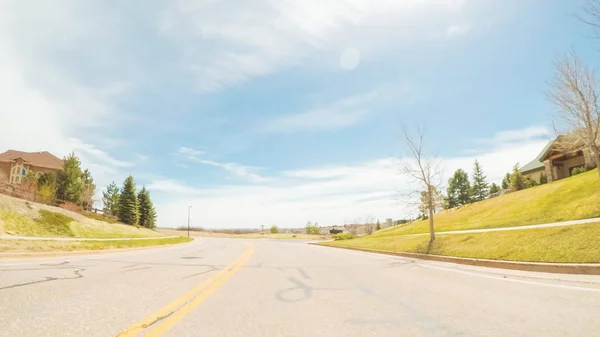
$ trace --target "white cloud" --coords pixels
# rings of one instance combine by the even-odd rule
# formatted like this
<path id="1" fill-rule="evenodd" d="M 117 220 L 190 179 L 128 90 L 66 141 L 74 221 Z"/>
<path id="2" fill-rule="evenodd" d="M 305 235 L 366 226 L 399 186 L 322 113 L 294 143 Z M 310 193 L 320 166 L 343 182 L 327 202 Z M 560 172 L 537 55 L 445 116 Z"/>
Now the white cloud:
<path id="1" fill-rule="evenodd" d="M 369 111 L 369 103 L 371 103 L 378 97 L 376 92 L 369 93 L 345 98 L 337 101 L 329 105 L 321 106 L 304 112 L 276 117 L 265 122 L 261 127 L 261 131 L 267 133 L 291 133 L 303 131 L 316 132 L 336 130 L 354 125 L 360 121 Z"/>
<path id="2" fill-rule="evenodd" d="M 257 168 L 242 165 L 235 163 L 223 163 L 217 162 L 210 160 L 201 160 L 200 162 L 204 164 L 213 166 L 221 168 L 229 172 L 233 173 L 237 176 L 247 179 L 254 182 L 263 182 L 268 181 L 268 179 L 257 174 L 253 172 L 251 172 Z"/>
<path id="3" fill-rule="evenodd" d="M 511 142 L 528 140 L 533 139 L 547 139 L 550 135 L 550 130 L 543 126 L 533 126 L 526 128 L 517 130 L 501 131 L 495 134 L 494 138 L 482 140 L 485 142 L 498 143 L 504 143 Z"/>
<path id="4" fill-rule="evenodd" d="M 166 179 L 156 179 L 146 186 L 150 190 L 161 192 L 166 192 L 179 194 L 200 194 L 202 190 L 195 188 L 191 187 L 188 185 L 174 180 Z"/>
<path id="5" fill-rule="evenodd" d="M 377 160 L 351 165 L 334 165 L 285 171 L 261 185 L 221 186 L 209 188 L 201 191 L 180 183 L 172 182 L 163 185 L 162 190 L 167 191 L 169 187 L 174 193 L 164 195 L 170 201 L 157 203 L 160 226 L 176 226 L 186 220 L 181 214 L 181 205 L 192 205 L 194 224 L 206 227 L 257 227 L 263 224 L 276 224 L 282 227 L 301 227 L 307 220 L 318 221 L 321 225 L 342 224 L 357 217 L 374 216 L 382 220 L 388 217 L 396 219 L 404 217 L 412 212 L 397 201 L 400 196 L 400 192 L 410 186 L 411 180 L 401 175 L 397 158 L 382 158 Z M 489 182 L 499 183 L 506 172 L 510 171 L 514 163 L 528 161 L 535 157 L 545 144 L 545 140 L 537 140 L 533 131 L 531 139 L 507 137 L 508 142 L 488 142 L 488 149 L 466 156 L 447 158 L 440 158 L 444 173 L 445 182 L 458 167 L 471 173 L 474 160 L 478 159 L 482 165 Z M 492 137 L 500 139 L 510 133 L 502 132 Z"/>
<path id="6" fill-rule="evenodd" d="M 181 0 L 166 11 L 160 28 L 163 34 L 172 40 L 184 56 L 180 62 L 195 75 L 198 91 L 212 92 L 247 81 L 253 77 L 265 75 L 282 68 L 308 62 L 315 66 L 339 67 L 338 60 L 326 58 L 330 51 L 342 52 L 349 44 L 365 55 L 391 43 L 397 45 L 415 40 L 437 38 L 446 27 L 461 17 L 466 1 L 448 0 L 383 0 L 379 1 L 359 0 L 331 0 L 275 1 L 265 0 L 224 2 L 200 0 Z"/>
<path id="7" fill-rule="evenodd" d="M 200 162 L 201 161 L 200 156 L 204 154 L 205 154 L 205 152 L 200 150 L 195 149 L 186 147 L 180 147 L 176 153 L 177 156 L 182 157 L 190 161 L 196 162 Z"/>
<path id="8" fill-rule="evenodd" d="M 449 26 L 445 33 L 449 36 L 457 36 L 462 35 L 468 32 L 471 28 L 469 25 L 463 24 L 457 24 L 455 25 Z"/>
<path id="9" fill-rule="evenodd" d="M 132 167 L 136 163 L 119 160 L 112 157 L 108 153 L 97 148 L 93 145 L 84 143 L 80 140 L 75 138 L 70 138 L 69 142 L 74 151 L 88 155 L 94 159 L 99 160 L 103 162 L 112 166 L 121 167 Z"/>

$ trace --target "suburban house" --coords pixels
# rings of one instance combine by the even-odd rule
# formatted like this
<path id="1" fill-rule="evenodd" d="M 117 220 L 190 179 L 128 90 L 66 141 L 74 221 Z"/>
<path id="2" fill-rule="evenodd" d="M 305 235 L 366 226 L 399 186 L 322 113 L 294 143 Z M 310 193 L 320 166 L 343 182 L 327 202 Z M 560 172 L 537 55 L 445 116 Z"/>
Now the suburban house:
<path id="1" fill-rule="evenodd" d="M 28 171 L 32 171 L 39 175 L 45 172 L 51 171 L 55 172 L 62 169 L 63 165 L 63 161 L 59 158 L 46 151 L 40 152 L 26 152 L 11 150 L 9 150 L 0 154 L 0 183 L 8 183 L 12 185 L 16 185 L 22 183 Z"/>
<path id="2" fill-rule="evenodd" d="M 563 151 L 559 149 L 557 145 L 561 138 L 561 136 L 547 144 L 536 158 L 524 166 L 519 169 L 526 179 L 529 178 L 539 183 L 543 173 L 549 182 L 569 177 L 572 175 L 573 169 L 581 167 L 585 167 L 590 170 L 595 167 L 592 158 L 588 155 L 588 151 L 582 145 L 580 148 L 570 151 Z"/>

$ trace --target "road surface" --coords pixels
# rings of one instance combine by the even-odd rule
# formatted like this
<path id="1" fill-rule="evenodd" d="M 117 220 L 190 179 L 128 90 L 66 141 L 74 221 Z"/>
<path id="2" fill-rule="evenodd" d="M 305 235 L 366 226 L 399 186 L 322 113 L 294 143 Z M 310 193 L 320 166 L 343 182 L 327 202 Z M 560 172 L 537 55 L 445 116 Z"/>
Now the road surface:
<path id="1" fill-rule="evenodd" d="M 600 336 L 600 276 L 559 275 L 508 271 L 417 260 L 309 245 L 303 242 L 202 238 L 186 244 L 150 250 L 42 259 L 0 260 L 0 336 L 213 336 L 217 337 L 294 336 L 594 336 Z"/>

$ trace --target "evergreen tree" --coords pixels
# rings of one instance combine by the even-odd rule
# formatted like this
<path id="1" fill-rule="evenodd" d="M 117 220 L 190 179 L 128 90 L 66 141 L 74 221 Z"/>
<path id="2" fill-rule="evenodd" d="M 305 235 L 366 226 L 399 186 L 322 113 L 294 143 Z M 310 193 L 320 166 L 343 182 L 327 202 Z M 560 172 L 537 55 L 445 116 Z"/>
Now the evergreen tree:
<path id="1" fill-rule="evenodd" d="M 458 169 L 454 174 L 449 180 L 447 191 L 448 196 L 447 199 L 447 203 L 449 208 L 453 208 L 458 206 L 465 205 L 471 202 L 471 198 L 470 194 L 471 190 L 470 185 L 468 178 L 468 174 L 462 169 Z"/>
<path id="2" fill-rule="evenodd" d="M 93 206 L 95 193 L 96 191 L 96 186 L 93 182 L 93 177 L 92 179 L 91 172 L 87 169 L 85 169 L 82 174 L 83 189 L 82 200 L 82 205 L 86 210 L 90 210 Z"/>
<path id="3" fill-rule="evenodd" d="M 377 220 L 376 227 L 376 231 L 382 230 L 381 229 L 381 225 L 379 220 Z"/>
<path id="4" fill-rule="evenodd" d="M 138 195 L 139 213 L 139 224 L 144 227 L 153 228 L 155 225 L 155 213 L 153 205 L 150 196 L 149 191 L 144 188 L 140 191 Z"/>
<path id="5" fill-rule="evenodd" d="M 118 216 L 119 200 L 119 189 L 113 180 L 113 182 L 107 186 L 106 191 L 103 192 L 103 202 L 104 206 L 103 211 L 105 215 Z"/>
<path id="6" fill-rule="evenodd" d="M 494 183 L 492 183 L 491 187 L 490 185 L 489 193 L 491 194 L 495 194 L 499 192 L 500 191 L 500 187 Z"/>
<path id="7" fill-rule="evenodd" d="M 474 167 L 473 176 L 473 180 L 471 196 L 474 201 L 479 201 L 483 200 L 487 198 L 489 194 L 489 186 L 487 182 L 486 177 L 484 174 L 481 166 L 477 160 L 475 160 Z"/>
<path id="8" fill-rule="evenodd" d="M 523 176 L 519 170 L 519 166 L 518 163 L 514 165 L 512 174 L 510 176 L 510 185 L 512 189 L 512 190 L 517 191 L 526 188 L 526 185 L 525 180 Z"/>
<path id="9" fill-rule="evenodd" d="M 510 173 L 506 173 L 506 174 L 502 181 L 502 189 L 505 190 L 506 190 L 511 186 Z"/>
<path id="10" fill-rule="evenodd" d="M 118 208 L 119 219 L 121 222 L 132 225 L 137 225 L 139 218 L 138 200 L 136 194 L 136 189 L 134 180 L 132 176 L 128 176 L 124 182 L 120 193 L 119 200 L 119 210 Z"/>
<path id="11" fill-rule="evenodd" d="M 57 186 L 56 197 L 62 200 L 79 204 L 82 202 L 84 187 L 84 183 L 82 179 L 83 171 L 82 173 L 80 160 L 73 152 L 63 159 L 63 169 L 57 172 L 56 183 L 57 181 Z"/>

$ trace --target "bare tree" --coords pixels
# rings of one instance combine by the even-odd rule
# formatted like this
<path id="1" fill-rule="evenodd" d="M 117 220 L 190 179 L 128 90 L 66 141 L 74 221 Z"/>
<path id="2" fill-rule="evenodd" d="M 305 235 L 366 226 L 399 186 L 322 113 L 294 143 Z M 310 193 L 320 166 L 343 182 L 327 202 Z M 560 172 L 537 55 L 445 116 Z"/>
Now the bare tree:
<path id="1" fill-rule="evenodd" d="M 358 236 L 358 228 L 362 221 L 360 217 L 358 217 L 353 220 L 353 223 L 348 224 L 344 225 L 344 226 L 348 232 L 356 236 L 357 234 Z"/>
<path id="2" fill-rule="evenodd" d="M 584 12 L 583 16 L 577 15 L 578 19 L 584 23 L 590 26 L 593 30 L 594 34 L 593 38 L 600 39 L 600 0 L 587 0 L 583 7 L 583 12 Z"/>
<path id="3" fill-rule="evenodd" d="M 375 224 L 374 225 L 375 219 L 375 217 L 371 215 L 367 216 L 366 215 L 364 222 L 364 230 L 367 235 L 369 235 L 373 233 Z"/>
<path id="4" fill-rule="evenodd" d="M 555 62 L 555 77 L 550 83 L 548 94 L 549 99 L 558 109 L 557 116 L 559 127 L 555 126 L 556 132 L 564 134 L 555 144 L 555 149 L 566 151 L 576 151 L 582 148 L 586 149 L 594 165 L 600 168 L 600 154 L 598 144 L 600 132 L 600 108 L 598 104 L 599 93 L 598 88 L 598 78 L 594 70 L 589 67 L 572 52 L 563 59 Z M 598 173 L 600 179 L 600 169 Z"/>
<path id="5" fill-rule="evenodd" d="M 437 192 L 441 184 L 441 169 L 436 161 L 432 158 L 426 156 L 423 143 L 425 132 L 421 127 L 416 138 L 413 138 L 405 128 L 404 130 L 405 142 L 411 158 L 404 158 L 402 166 L 402 173 L 408 176 L 421 186 L 416 190 L 409 192 L 409 197 L 415 197 L 417 205 L 421 203 L 420 197 L 424 197 L 427 210 L 429 214 L 430 244 L 435 240 L 434 219 L 434 215 L 437 205 Z M 426 192 L 421 194 L 422 190 Z"/>

